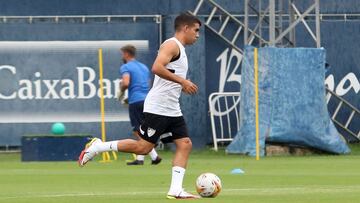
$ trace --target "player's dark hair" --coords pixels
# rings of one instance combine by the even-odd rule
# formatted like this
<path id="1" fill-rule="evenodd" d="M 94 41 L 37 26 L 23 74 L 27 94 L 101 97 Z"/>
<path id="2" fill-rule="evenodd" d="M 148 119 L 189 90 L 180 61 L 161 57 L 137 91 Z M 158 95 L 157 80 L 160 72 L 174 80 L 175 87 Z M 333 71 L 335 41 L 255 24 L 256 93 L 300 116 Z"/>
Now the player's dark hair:
<path id="1" fill-rule="evenodd" d="M 125 45 L 127 46 L 123 46 L 121 49 L 121 51 L 125 52 L 134 57 L 135 57 L 136 53 L 136 48 L 132 45 Z"/>
<path id="2" fill-rule="evenodd" d="M 192 26 L 193 26 L 194 23 L 198 23 L 201 27 L 201 22 L 198 18 L 193 15 L 189 13 L 182 13 L 176 17 L 174 23 L 175 32 L 176 31 L 178 31 L 181 27 L 185 25 Z"/>

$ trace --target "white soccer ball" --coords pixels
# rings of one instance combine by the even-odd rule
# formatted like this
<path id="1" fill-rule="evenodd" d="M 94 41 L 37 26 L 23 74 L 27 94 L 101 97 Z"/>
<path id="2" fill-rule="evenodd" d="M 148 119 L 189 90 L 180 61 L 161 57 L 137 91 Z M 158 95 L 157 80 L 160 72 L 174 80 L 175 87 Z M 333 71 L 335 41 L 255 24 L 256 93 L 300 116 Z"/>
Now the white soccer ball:
<path id="1" fill-rule="evenodd" d="M 212 173 L 203 173 L 197 178 L 196 183 L 196 189 L 199 195 L 203 197 L 216 197 L 220 192 L 222 188 L 221 182 L 220 178 L 216 175 Z"/>

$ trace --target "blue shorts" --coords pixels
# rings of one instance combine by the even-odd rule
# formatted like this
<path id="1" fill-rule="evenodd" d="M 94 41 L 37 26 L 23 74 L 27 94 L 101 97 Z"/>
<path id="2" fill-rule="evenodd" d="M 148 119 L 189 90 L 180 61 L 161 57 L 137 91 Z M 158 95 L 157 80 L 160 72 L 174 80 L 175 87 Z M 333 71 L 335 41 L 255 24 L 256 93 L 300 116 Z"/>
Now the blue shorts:
<path id="1" fill-rule="evenodd" d="M 133 131 L 137 131 L 141 123 L 143 122 L 144 118 L 143 109 L 144 105 L 144 101 L 140 101 L 138 102 L 134 102 L 136 103 L 129 104 L 129 115 L 131 124 L 133 128 Z"/>

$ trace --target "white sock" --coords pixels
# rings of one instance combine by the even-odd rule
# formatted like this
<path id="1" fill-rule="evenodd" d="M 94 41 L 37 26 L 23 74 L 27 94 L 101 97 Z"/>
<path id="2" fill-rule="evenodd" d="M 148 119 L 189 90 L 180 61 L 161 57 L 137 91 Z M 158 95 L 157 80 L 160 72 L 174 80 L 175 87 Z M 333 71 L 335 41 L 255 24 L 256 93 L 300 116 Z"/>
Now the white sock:
<path id="1" fill-rule="evenodd" d="M 118 149 L 117 145 L 118 141 L 111 141 L 107 142 L 103 142 L 96 145 L 97 151 L 98 153 L 110 151 L 118 151 Z"/>
<path id="2" fill-rule="evenodd" d="M 149 155 L 150 155 L 152 160 L 157 160 L 155 159 L 159 156 L 158 155 L 156 151 L 154 147 L 150 152 Z"/>
<path id="3" fill-rule="evenodd" d="M 178 195 L 182 190 L 182 185 L 185 172 L 185 168 L 184 168 L 177 166 L 173 166 L 172 169 L 172 176 L 171 185 L 168 194 L 171 195 Z"/>
<path id="4" fill-rule="evenodd" d="M 144 161 L 144 157 L 146 156 L 143 155 L 137 155 L 136 160 L 143 161 Z"/>

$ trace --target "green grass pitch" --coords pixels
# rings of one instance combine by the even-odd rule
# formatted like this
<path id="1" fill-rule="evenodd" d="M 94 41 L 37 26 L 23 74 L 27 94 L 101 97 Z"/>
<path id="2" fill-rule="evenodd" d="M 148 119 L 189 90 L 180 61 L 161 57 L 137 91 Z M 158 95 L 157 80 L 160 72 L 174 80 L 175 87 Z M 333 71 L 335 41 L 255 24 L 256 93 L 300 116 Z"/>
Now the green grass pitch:
<path id="1" fill-rule="evenodd" d="M 334 203 L 354 203 L 360 201 L 360 145 L 351 146 L 353 151 L 350 155 L 336 156 L 318 155 L 297 157 L 283 156 L 262 158 L 258 161 L 251 157 L 235 155 L 226 155 L 223 151 L 216 153 L 210 150 L 194 151 L 191 156 L 184 180 L 184 188 L 191 192 L 195 192 L 194 184 L 197 176 L 204 172 L 213 172 L 221 178 L 223 185 L 223 191 L 215 198 L 204 198 L 196 200 L 185 200 L 198 202 L 213 202 L 272 203 L 295 203 L 299 202 Z M 91 203 L 134 202 L 147 203 L 180 201 L 184 200 L 169 200 L 165 198 L 170 182 L 170 174 L 172 151 L 159 151 L 164 160 L 160 165 L 151 166 L 148 156 L 144 166 L 125 166 L 125 159 L 132 157 L 127 154 L 119 153 L 119 160 L 111 163 L 100 163 L 96 160 L 91 162 L 85 168 L 79 168 L 76 162 L 20 162 L 20 154 L 0 154 L 0 203 L 42 203 L 60 202 Z M 244 174 L 231 174 L 230 171 L 235 168 L 240 168 L 244 170 Z"/>

